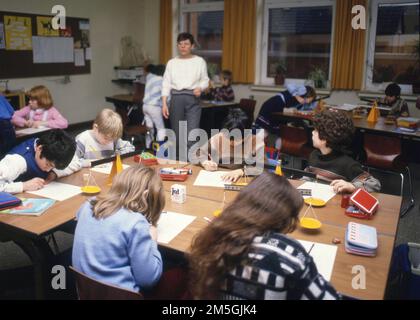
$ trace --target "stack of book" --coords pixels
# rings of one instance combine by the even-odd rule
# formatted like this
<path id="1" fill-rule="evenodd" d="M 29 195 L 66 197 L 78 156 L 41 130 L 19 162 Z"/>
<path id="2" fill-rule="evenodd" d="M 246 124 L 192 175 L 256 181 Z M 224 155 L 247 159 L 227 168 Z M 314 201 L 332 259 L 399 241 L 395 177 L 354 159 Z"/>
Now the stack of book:
<path id="1" fill-rule="evenodd" d="M 361 224 L 352 222 L 350 222 L 347 227 L 345 241 L 345 248 L 346 252 L 357 255 L 368 256 L 375 256 L 376 254 L 378 245 L 376 228 Z"/>

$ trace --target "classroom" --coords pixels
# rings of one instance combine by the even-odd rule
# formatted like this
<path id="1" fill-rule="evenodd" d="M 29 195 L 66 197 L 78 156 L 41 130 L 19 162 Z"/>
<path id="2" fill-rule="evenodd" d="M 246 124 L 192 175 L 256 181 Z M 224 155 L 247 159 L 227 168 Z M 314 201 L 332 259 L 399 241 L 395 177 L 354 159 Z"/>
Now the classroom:
<path id="1" fill-rule="evenodd" d="M 200 312 L 192 305 L 182 306 L 184 300 L 420 300 L 420 74 L 419 1 L 409 0 L 115 0 L 10 1 L 0 0 L 0 300 L 171 300 L 181 304 L 168 304 L 160 312 L 167 315 L 186 315 Z M 227 305 L 213 311 L 256 315 L 264 304 L 247 305 L 239 303 L 235 310 Z"/>

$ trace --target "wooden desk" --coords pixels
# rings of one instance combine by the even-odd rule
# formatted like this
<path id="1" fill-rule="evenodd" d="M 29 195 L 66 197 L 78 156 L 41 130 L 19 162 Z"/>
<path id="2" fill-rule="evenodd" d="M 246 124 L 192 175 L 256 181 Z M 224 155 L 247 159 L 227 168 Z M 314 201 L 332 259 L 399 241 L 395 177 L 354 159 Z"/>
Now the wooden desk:
<path id="1" fill-rule="evenodd" d="M 308 233 L 299 228 L 290 236 L 299 239 L 330 244 L 333 238 L 341 239 L 338 249 L 331 280 L 336 289 L 347 295 L 365 299 L 383 299 L 391 260 L 399 216 L 398 214 L 402 198 L 381 194 L 377 194 L 380 201 L 380 209 L 371 221 L 361 221 L 345 216 L 340 206 L 341 198 L 337 196 L 329 201 L 325 208 L 315 209 L 324 227 L 317 233 Z M 0 234 L 7 236 L 21 246 L 30 257 L 35 267 L 36 291 L 38 299 L 44 297 L 45 281 L 51 277 L 48 261 L 52 255 L 51 251 L 43 237 L 53 232 L 68 223 L 73 222 L 77 211 L 81 205 L 89 197 L 82 195 L 78 195 L 62 202 L 56 202 L 49 210 L 39 217 L 31 217 L 0 215 Z M 193 187 L 195 178 L 201 168 L 193 167 L 193 173 L 184 184 L 187 185 L 187 201 L 183 204 L 173 203 L 170 199 L 169 189 L 174 182 L 164 182 L 166 201 L 165 210 L 179 212 L 196 216 L 195 220 L 165 247 L 188 254 L 192 238 L 208 224 L 202 217 L 213 218 L 213 213 L 216 209 L 220 209 L 224 191 L 216 188 Z M 344 249 L 344 237 L 346 227 L 349 221 L 355 221 L 375 226 L 378 230 L 378 237 L 379 247 L 376 257 L 364 257 L 347 254 Z M 356 265 L 363 265 L 366 270 L 366 290 L 354 290 L 351 285 L 353 277 L 352 268 Z M 59 181 L 81 186 L 83 173 L 87 173 L 87 168 Z M 110 189 L 106 185 L 107 175 L 92 172 L 103 193 Z M 229 191 L 226 195 L 226 203 L 231 202 L 237 196 L 237 192 Z M 132 159 L 124 159 L 125 164 L 134 164 Z M 301 181 L 292 181 L 293 185 L 299 185 Z M 155 167 L 167 166 L 167 163 Z M 24 195 L 30 197 L 34 195 Z"/>

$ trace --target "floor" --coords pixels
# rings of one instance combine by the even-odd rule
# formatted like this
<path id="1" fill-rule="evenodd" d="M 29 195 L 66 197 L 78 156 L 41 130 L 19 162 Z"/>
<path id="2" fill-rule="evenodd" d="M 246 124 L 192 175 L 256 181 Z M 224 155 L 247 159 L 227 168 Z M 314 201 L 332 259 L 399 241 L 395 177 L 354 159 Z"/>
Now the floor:
<path id="1" fill-rule="evenodd" d="M 29 258 L 24 254 L 20 248 L 10 241 L 5 243 L 0 243 L 0 299 L 33 299 L 33 288 L 32 269 Z M 413 186 L 416 203 L 414 207 L 408 212 L 404 218 L 400 219 L 396 241 L 396 245 L 408 242 L 415 242 L 420 243 L 420 164 L 412 164 L 410 166 L 413 177 Z M 66 264 L 70 261 L 73 236 L 63 232 L 56 232 L 55 236 L 61 252 L 59 256 L 61 263 Z M 62 299 L 73 299 L 75 295 L 73 286 L 69 280 L 67 284 L 68 289 L 61 291 L 59 290 L 53 294 L 51 298 Z"/>

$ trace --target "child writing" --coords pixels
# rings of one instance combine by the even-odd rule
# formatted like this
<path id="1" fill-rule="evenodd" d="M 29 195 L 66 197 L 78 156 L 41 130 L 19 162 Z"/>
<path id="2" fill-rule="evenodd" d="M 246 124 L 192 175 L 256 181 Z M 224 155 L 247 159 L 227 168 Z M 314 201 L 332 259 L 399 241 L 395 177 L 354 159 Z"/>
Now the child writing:
<path id="1" fill-rule="evenodd" d="M 401 91 L 400 86 L 396 83 L 391 83 L 386 87 L 385 92 L 385 98 L 379 100 L 378 102 L 387 106 L 391 108 L 390 109 L 387 116 L 392 116 L 396 118 L 399 117 L 410 117 L 408 106 L 406 101 L 400 97 Z"/>
<path id="2" fill-rule="evenodd" d="M 28 93 L 29 99 L 29 105 L 15 112 L 12 119 L 12 123 L 17 127 L 30 127 L 35 128 L 44 127 L 64 129 L 68 127 L 68 122 L 53 105 L 53 101 L 49 90 L 43 85 L 33 87 Z"/>
<path id="3" fill-rule="evenodd" d="M 214 85 L 212 81 L 210 81 L 210 88 L 206 90 L 208 93 L 212 98 L 213 99 L 217 101 L 222 101 L 229 102 L 234 101 L 235 97 L 234 92 L 231 85 L 232 81 L 232 72 L 229 70 L 223 70 L 221 73 L 221 78 L 222 86 L 220 87 L 214 87 Z"/>
<path id="4" fill-rule="evenodd" d="M 157 246 L 157 223 L 165 203 L 165 197 L 161 179 L 153 169 L 139 165 L 135 165 L 118 174 L 114 179 L 111 189 L 106 195 L 87 201 L 79 210 L 77 214 L 77 224 L 74 239 L 72 258 L 73 266 L 78 270 L 98 280 L 133 291 L 142 291 L 155 285 L 162 273 L 162 258 Z"/>
<path id="5" fill-rule="evenodd" d="M 29 139 L 11 149 L 7 154 L 0 162 L 0 191 L 12 193 L 18 193 L 37 190 L 43 187 L 49 174 L 54 168 L 59 169 L 64 169 L 70 162 L 75 154 L 76 146 L 74 139 L 61 130 L 53 130 L 46 133 L 39 138 L 35 138 Z"/>
<path id="6" fill-rule="evenodd" d="M 162 112 L 162 85 L 163 75 L 165 71 L 165 65 L 148 65 L 148 73 L 146 77 L 145 92 L 144 94 L 143 105 L 144 120 L 146 125 L 149 129 L 150 134 L 146 135 L 146 148 L 150 149 L 153 138 L 154 140 L 155 132 L 154 127 L 156 127 L 157 133 L 157 143 L 162 144 L 165 137 L 164 132 L 161 130 L 165 128 Z"/>
<path id="7" fill-rule="evenodd" d="M 292 84 L 287 86 L 287 90 L 280 93 L 264 102 L 260 110 L 255 123 L 257 127 L 266 130 L 266 137 L 269 134 L 279 135 L 280 117 L 275 117 L 274 112 L 283 112 L 284 108 L 300 107 L 303 110 L 309 110 L 315 108 L 315 106 L 312 102 L 316 97 L 316 92 L 311 86 L 295 85 Z"/>
<path id="8" fill-rule="evenodd" d="M 300 243 L 286 235 L 296 229 L 299 213 L 303 204 L 303 199 L 297 190 L 290 184 L 286 178 L 272 173 L 264 172 L 243 189 L 229 206 L 203 230 L 197 235 L 192 244 L 190 258 L 190 264 L 192 273 L 191 290 L 195 299 L 253 299 L 297 300 L 302 299 L 337 299 L 342 298 L 335 290 L 318 272 L 312 257 L 305 250 Z"/>
<path id="9" fill-rule="evenodd" d="M 249 128 L 249 120 L 245 112 L 238 108 L 230 111 L 223 124 L 223 130 L 219 133 L 212 136 L 210 140 L 195 151 L 191 149 L 191 163 L 200 164 L 206 171 L 215 171 L 220 167 L 224 167 L 233 170 L 226 173 L 222 178 L 227 182 L 235 182 L 246 174 L 247 176 L 259 174 L 257 167 L 244 166 L 253 162 L 252 158 L 258 160 L 258 155 L 262 155 L 260 160 L 263 164 L 264 158 L 264 142 L 262 138 L 258 139 L 258 135 L 246 134 L 245 130 Z M 240 133 L 240 139 L 235 139 L 230 134 L 235 132 L 234 130 Z M 250 129 L 249 132 L 252 133 Z"/>
<path id="10" fill-rule="evenodd" d="M 314 128 L 312 135 L 313 146 L 319 150 L 314 150 L 311 154 L 308 161 L 309 167 L 305 170 L 315 173 L 321 178 L 330 182 L 336 193 L 352 193 L 358 188 L 363 188 L 370 192 L 376 192 L 380 191 L 381 185 L 379 181 L 363 169 L 359 162 L 356 161 L 345 153 L 345 147 L 351 143 L 354 130 L 354 126 L 352 120 L 343 112 L 331 110 L 325 110 L 315 115 L 314 124 Z"/>

